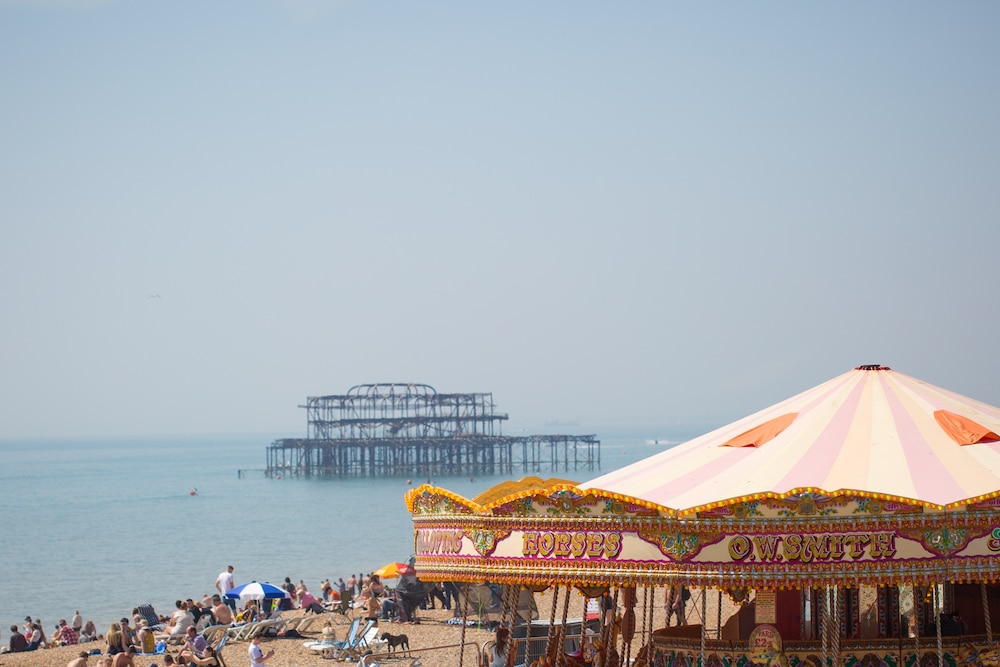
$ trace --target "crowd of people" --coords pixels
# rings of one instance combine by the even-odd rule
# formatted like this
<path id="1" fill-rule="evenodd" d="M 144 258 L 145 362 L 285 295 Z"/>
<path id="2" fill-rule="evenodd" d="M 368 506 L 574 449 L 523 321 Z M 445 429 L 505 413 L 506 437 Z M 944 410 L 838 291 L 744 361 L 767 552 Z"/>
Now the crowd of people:
<path id="1" fill-rule="evenodd" d="M 205 593 L 200 600 L 188 599 L 175 601 L 175 609 L 168 615 L 144 615 L 137 606 L 132 614 L 112 623 L 105 633 L 100 633 L 92 620 L 85 621 L 77 610 L 68 621 L 61 618 L 50 635 L 45 632 L 41 619 L 26 617 L 23 627 L 11 626 L 8 645 L 1 652 L 22 652 L 62 646 L 97 644 L 83 651 L 66 667 L 93 667 L 95 660 L 97 667 L 131 667 L 134 655 L 162 653 L 164 665 L 178 664 L 193 667 L 211 667 L 220 665 L 213 649 L 200 632 L 211 625 L 235 625 L 263 620 L 290 609 L 301 609 L 308 613 L 324 613 L 346 598 L 365 619 L 375 621 L 395 613 L 396 600 L 386 594 L 386 587 L 377 574 L 352 574 L 335 582 L 325 579 L 320 583 L 318 597 L 311 592 L 302 579 L 295 583 L 287 576 L 281 586 L 288 594 L 286 598 L 275 600 L 248 600 L 241 602 L 225 595 L 235 588 L 234 567 L 230 565 L 216 577 L 214 594 Z M 438 587 L 428 602 L 432 605 L 436 596 L 446 608 L 451 608 L 452 591 Z M 267 660 L 267 654 L 254 655 L 251 643 L 251 662 L 258 666 Z M 180 646 L 175 656 L 163 651 L 166 645 Z"/>
<path id="2" fill-rule="evenodd" d="M 64 646 L 96 641 L 101 638 L 93 621 L 89 620 L 85 623 L 78 609 L 68 622 L 64 619 L 60 619 L 50 636 L 46 633 L 41 619 L 25 616 L 23 628 L 14 625 L 10 626 L 10 636 L 8 646 L 4 647 L 3 652 L 22 652 L 57 646 Z"/>

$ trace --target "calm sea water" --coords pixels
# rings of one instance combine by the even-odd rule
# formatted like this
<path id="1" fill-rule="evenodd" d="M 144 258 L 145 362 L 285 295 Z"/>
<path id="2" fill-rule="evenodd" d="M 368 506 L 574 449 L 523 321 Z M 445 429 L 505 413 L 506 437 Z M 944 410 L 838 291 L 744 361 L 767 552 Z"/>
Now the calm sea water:
<path id="1" fill-rule="evenodd" d="M 26 615 L 42 619 L 49 634 L 60 617 L 69 620 L 76 608 L 102 632 L 139 604 L 150 603 L 160 614 L 172 612 L 175 600 L 213 593 L 217 574 L 232 563 L 237 582 L 302 580 L 316 593 L 321 581 L 374 570 L 389 562 L 407 560 L 413 554 L 413 527 L 403 499 L 409 487 L 405 478 L 331 480 L 267 479 L 259 471 L 239 479 L 238 469 L 263 469 L 270 436 L 198 437 L 0 441 L 0 502 L 4 515 L 0 554 L 0 627 L 5 645 L 10 625 L 21 624 Z M 663 434 L 608 436 L 601 433 L 603 472 L 659 452 L 665 445 L 646 442 Z M 470 498 L 506 478 L 434 478 L 433 483 Z M 585 481 L 599 472 L 550 473 Z"/>

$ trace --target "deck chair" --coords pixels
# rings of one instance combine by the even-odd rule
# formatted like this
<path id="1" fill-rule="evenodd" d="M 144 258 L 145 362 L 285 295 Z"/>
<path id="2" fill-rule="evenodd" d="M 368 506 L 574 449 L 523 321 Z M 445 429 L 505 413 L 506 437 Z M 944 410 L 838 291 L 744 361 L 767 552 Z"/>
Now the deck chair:
<path id="1" fill-rule="evenodd" d="M 341 597 L 340 601 L 333 608 L 333 612 L 342 616 L 346 621 L 349 617 L 353 607 L 353 593 L 351 590 L 347 590 Z"/>
<path id="2" fill-rule="evenodd" d="M 297 632 L 302 633 L 310 630 L 315 624 L 321 624 L 334 615 L 334 611 L 322 614 L 309 614 L 302 616 L 294 627 Z"/>
<path id="3" fill-rule="evenodd" d="M 346 656 L 346 659 L 357 659 L 366 653 L 371 651 L 369 644 L 377 639 L 378 629 L 374 620 L 368 620 L 365 625 L 357 634 L 356 640 L 352 643 L 347 643 L 342 647 L 340 655 Z"/>
<path id="4" fill-rule="evenodd" d="M 255 631 L 257 625 L 263 621 L 258 622 L 249 622 L 238 625 L 230 626 L 225 635 L 231 640 L 238 641 L 248 639 L 248 635 L 254 631 Z"/>
<path id="5" fill-rule="evenodd" d="M 215 653 L 220 667 L 226 667 L 225 661 L 222 656 L 222 649 L 226 644 L 228 640 L 228 636 L 226 633 L 222 633 L 222 635 L 218 643 L 215 647 Z"/>
<path id="6" fill-rule="evenodd" d="M 277 618 L 263 620 L 257 623 L 248 631 L 242 634 L 240 638 L 248 641 L 259 635 L 261 637 L 273 629 L 276 635 L 287 624 L 288 620 L 277 616 Z"/>
<path id="7" fill-rule="evenodd" d="M 159 617 L 151 604 L 145 604 L 137 606 L 138 613 L 148 622 L 150 630 L 161 630 L 165 627 L 163 623 L 161 623 Z"/>
<path id="8" fill-rule="evenodd" d="M 377 653 L 382 649 L 388 647 L 388 641 L 379 639 L 379 632 L 380 628 L 372 622 L 369 622 L 366 631 L 360 634 L 358 645 L 358 650 L 363 653 L 369 652 L 373 653 Z"/>
<path id="9" fill-rule="evenodd" d="M 348 653 L 344 653 L 353 649 L 357 646 L 360 637 L 359 633 L 361 617 L 357 617 L 352 622 L 347 636 L 344 641 L 336 641 L 318 648 L 312 647 L 316 650 L 321 650 L 324 658 L 338 658 Z M 370 620 L 364 631 L 366 630 L 374 623 Z"/>
<path id="10" fill-rule="evenodd" d="M 218 641 L 221 635 L 226 635 L 230 629 L 230 625 L 219 624 L 221 625 L 211 625 L 203 629 L 200 633 L 207 643 L 211 645 Z"/>

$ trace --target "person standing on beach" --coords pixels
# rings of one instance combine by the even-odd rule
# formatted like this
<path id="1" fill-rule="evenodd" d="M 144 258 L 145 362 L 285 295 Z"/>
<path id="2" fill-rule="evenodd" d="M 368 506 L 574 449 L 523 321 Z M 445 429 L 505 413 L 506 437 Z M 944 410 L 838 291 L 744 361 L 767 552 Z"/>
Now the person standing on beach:
<path id="1" fill-rule="evenodd" d="M 226 570 L 219 574 L 215 586 L 231 610 L 235 610 L 235 600 L 230 598 L 226 598 L 226 594 L 235 587 L 233 574 L 234 570 L 233 566 L 229 565 Z"/>
<path id="2" fill-rule="evenodd" d="M 76 610 L 71 620 L 71 626 L 74 631 L 79 635 L 83 626 L 83 619 L 81 615 L 79 610 Z"/>
<path id="3" fill-rule="evenodd" d="M 251 667 L 266 667 L 266 661 L 273 657 L 275 653 L 274 648 L 264 654 L 260 646 L 261 641 L 261 637 L 258 635 L 253 638 L 248 650 L 248 655 L 250 659 L 250 663 Z"/>

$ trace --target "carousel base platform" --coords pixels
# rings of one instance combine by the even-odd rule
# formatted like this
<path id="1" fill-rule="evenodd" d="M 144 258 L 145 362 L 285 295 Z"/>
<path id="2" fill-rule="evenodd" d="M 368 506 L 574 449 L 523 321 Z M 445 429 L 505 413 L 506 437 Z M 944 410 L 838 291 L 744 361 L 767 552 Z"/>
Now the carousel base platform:
<path id="1" fill-rule="evenodd" d="M 857 640 L 841 639 L 838 658 L 829 643 L 825 648 L 826 667 L 940 667 L 937 637 L 921 637 L 917 640 L 913 638 Z M 678 633 L 664 633 L 659 630 L 653 633 L 654 653 L 653 667 L 697 667 L 701 662 L 702 644 L 699 625 L 681 627 L 694 628 L 698 634 L 694 637 L 677 636 Z M 997 648 L 991 651 L 985 634 L 941 638 L 941 659 L 946 667 L 961 666 L 980 667 L 1000 664 Z M 707 639 L 704 643 L 704 667 L 747 667 L 764 664 L 752 653 L 746 642 Z M 782 654 L 769 664 L 776 667 L 822 667 L 824 663 L 824 647 L 821 641 L 785 641 Z"/>

